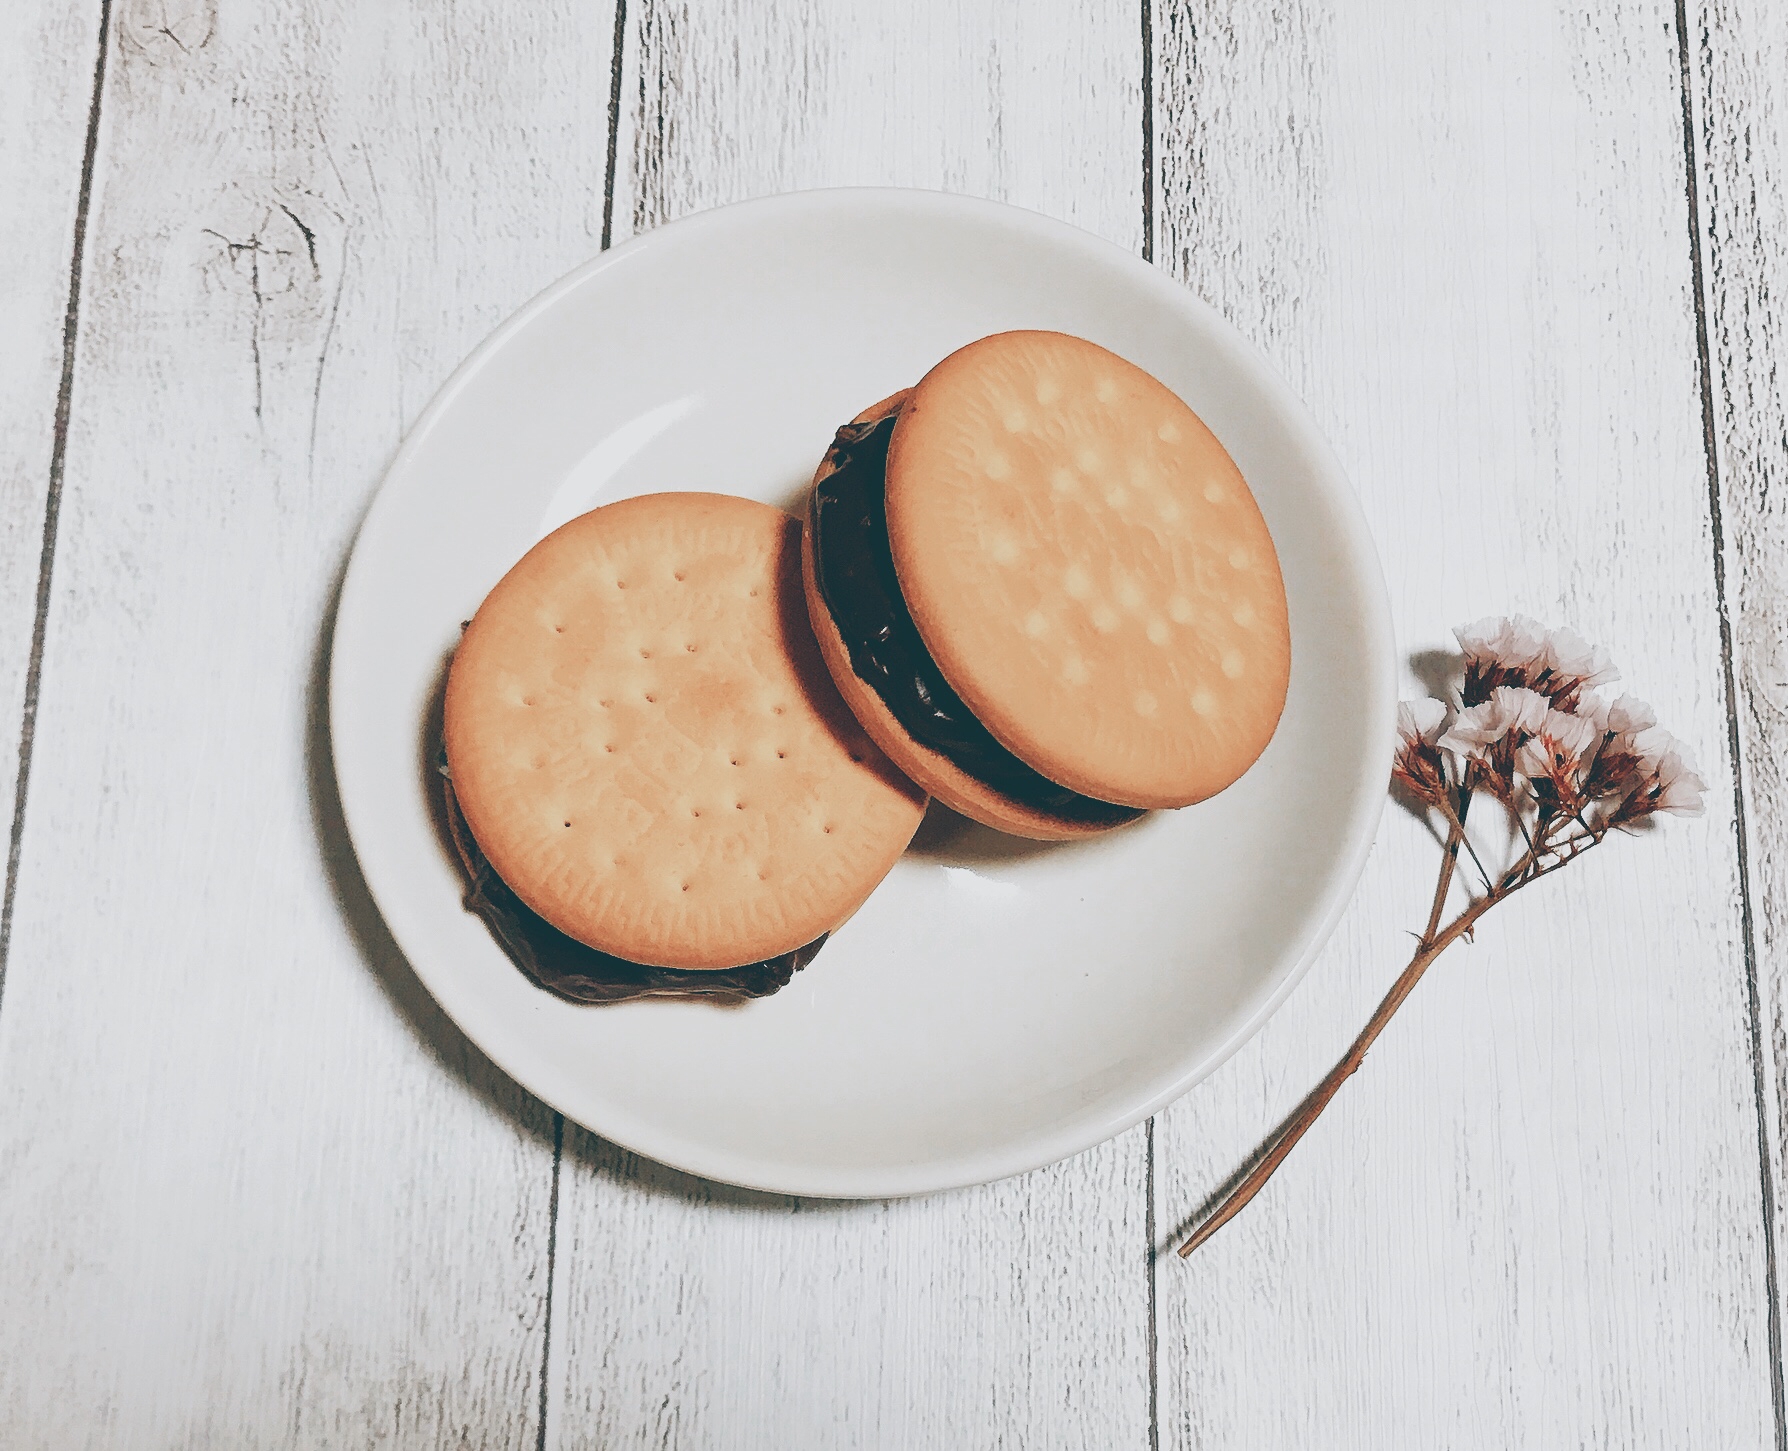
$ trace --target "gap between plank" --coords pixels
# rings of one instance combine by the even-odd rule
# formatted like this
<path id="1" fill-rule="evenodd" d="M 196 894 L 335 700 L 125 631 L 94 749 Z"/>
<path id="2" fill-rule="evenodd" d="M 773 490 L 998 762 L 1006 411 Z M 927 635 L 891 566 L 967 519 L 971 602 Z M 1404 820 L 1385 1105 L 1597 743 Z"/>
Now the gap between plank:
<path id="1" fill-rule="evenodd" d="M 1158 1418 L 1158 1297 L 1157 1293 L 1160 1247 L 1157 1241 L 1155 1166 L 1155 1115 L 1146 1121 L 1145 1141 L 1146 1147 L 1146 1195 L 1145 1218 L 1147 1286 L 1147 1362 L 1149 1451 L 1159 1451 L 1160 1444 Z"/>
<path id="2" fill-rule="evenodd" d="M 620 101 L 623 77 L 626 23 L 626 0 L 617 0 L 613 34 L 608 122 L 609 130 L 606 159 L 603 217 L 600 239 L 601 250 L 606 251 L 611 246 L 614 193 L 616 180 Z"/>
<path id="3" fill-rule="evenodd" d="M 1156 1198 L 1156 1118 L 1151 1114 L 1145 1128 L 1145 1220 L 1147 1291 L 1147 1398 L 1149 1451 L 1159 1451 L 1159 1361 L 1158 1284 L 1160 1247 L 1157 1241 Z M 1154 197 L 1154 48 L 1151 0 L 1140 0 L 1141 86 L 1142 258 L 1152 264 L 1155 250 Z"/>
<path id="4" fill-rule="evenodd" d="M 563 1114 L 553 1111 L 554 1143 L 549 1200 L 549 1230 L 536 1451 L 547 1451 L 549 1429 L 551 1360 L 550 1354 L 556 1272 L 556 1249 L 565 1122 Z M 623 74 L 626 21 L 626 0 L 616 0 L 612 45 L 603 213 L 599 250 L 607 251 L 611 245 L 614 193 L 616 180 L 620 102 Z"/>
<path id="5" fill-rule="evenodd" d="M 69 290 L 65 311 L 61 368 L 55 413 L 31 643 L 28 658 L 19 741 L 14 810 L 12 819 L 3 898 L 0 902 L 0 1001 L 4 993 L 20 864 L 54 560 L 59 524 L 71 408 L 86 232 L 90 210 L 111 18 L 111 0 L 101 0 L 97 50 L 72 241 Z"/>
<path id="6" fill-rule="evenodd" d="M 1141 47 L 1142 55 L 1141 101 L 1142 119 L 1142 220 L 1143 224 L 1142 255 L 1144 260 L 1152 263 L 1154 259 L 1154 127 L 1152 0 L 1140 0 Z"/>
<path id="7" fill-rule="evenodd" d="M 1676 0 L 1675 15 L 1678 41 L 1686 191 L 1704 453 L 1706 464 L 1716 598 L 1734 799 L 1734 826 L 1739 874 L 1742 941 L 1759 1150 L 1759 1170 L 1764 1237 L 1771 1392 L 1778 1451 L 1788 1451 L 1788 1406 L 1785 1402 L 1776 1236 L 1775 1184 L 1770 1159 L 1767 1081 L 1763 1050 L 1763 1022 L 1752 909 L 1739 709 L 1725 568 L 1721 482 L 1718 458 L 1702 246 L 1693 100 L 1693 78 L 1686 0 Z"/>
<path id="8" fill-rule="evenodd" d="M 548 1440 L 550 1369 L 550 1342 L 554 1301 L 557 1225 L 559 1206 L 562 1157 L 565 1121 L 563 1115 L 554 1111 L 554 1145 L 549 1202 L 549 1229 L 542 1357 L 541 1362 L 536 1451 L 546 1451 Z"/>

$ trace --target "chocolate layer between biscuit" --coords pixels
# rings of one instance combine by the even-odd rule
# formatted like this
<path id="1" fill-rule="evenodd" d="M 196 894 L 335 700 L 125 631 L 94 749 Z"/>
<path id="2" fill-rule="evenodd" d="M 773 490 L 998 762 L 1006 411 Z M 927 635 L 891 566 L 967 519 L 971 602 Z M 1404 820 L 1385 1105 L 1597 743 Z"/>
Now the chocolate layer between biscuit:
<path id="1" fill-rule="evenodd" d="M 917 742 L 940 754 L 976 781 L 1016 802 L 1072 822 L 1101 828 L 1123 824 L 1144 815 L 1143 811 L 1090 798 L 1046 778 L 1001 745 L 956 694 L 929 653 L 901 593 L 889 544 L 885 503 L 888 445 L 900 413 L 898 409 L 879 420 L 840 427 L 830 453 L 833 468 L 816 481 L 811 514 L 815 571 L 819 592 L 847 649 L 854 673 L 875 692 L 901 727 Z"/>
<path id="2" fill-rule="evenodd" d="M 710 998 L 731 1001 L 766 997 L 786 986 L 796 972 L 813 960 L 826 940 L 825 935 L 787 954 L 729 969 L 702 970 L 665 968 L 634 963 L 596 950 L 558 930 L 527 906 L 494 870 L 478 846 L 462 813 L 447 770 L 438 772 L 450 836 L 468 882 L 464 906 L 481 918 L 510 959 L 538 986 L 566 1000 L 587 1004 L 606 1004 L 654 998 Z"/>

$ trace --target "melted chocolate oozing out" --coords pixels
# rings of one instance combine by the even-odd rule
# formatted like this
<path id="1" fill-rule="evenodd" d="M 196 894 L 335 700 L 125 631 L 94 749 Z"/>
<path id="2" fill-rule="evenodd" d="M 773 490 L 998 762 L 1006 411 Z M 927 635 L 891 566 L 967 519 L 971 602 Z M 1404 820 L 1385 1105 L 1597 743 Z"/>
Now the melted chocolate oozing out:
<path id="1" fill-rule="evenodd" d="M 449 778 L 443 770 L 441 778 L 450 835 L 469 882 L 464 905 L 482 919 L 506 954 L 539 986 L 571 1002 L 604 1004 L 649 998 L 702 997 L 732 1001 L 769 996 L 788 984 L 794 973 L 811 961 L 826 940 L 825 935 L 793 952 L 765 961 L 722 970 L 685 970 L 641 965 L 602 953 L 559 931 L 530 909 L 496 873 L 472 837 Z"/>
<path id="2" fill-rule="evenodd" d="M 811 516 L 818 589 L 848 650 L 854 672 L 871 687 L 908 734 L 1002 796 L 1065 820 L 1093 826 L 1114 826 L 1140 817 L 1141 810 L 1098 801 L 1048 780 L 1002 746 L 954 692 L 926 648 L 901 593 L 890 550 L 885 509 L 885 476 L 889 443 L 899 410 L 883 419 L 839 428 L 830 454 L 834 470 L 816 481 Z"/>

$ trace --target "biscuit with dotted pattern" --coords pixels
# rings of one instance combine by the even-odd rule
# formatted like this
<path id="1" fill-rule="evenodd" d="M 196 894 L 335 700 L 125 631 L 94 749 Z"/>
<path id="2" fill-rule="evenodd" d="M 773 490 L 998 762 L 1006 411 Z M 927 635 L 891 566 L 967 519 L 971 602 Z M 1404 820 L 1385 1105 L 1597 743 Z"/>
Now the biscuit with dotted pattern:
<path id="1" fill-rule="evenodd" d="M 1205 799 L 1236 781 L 1265 749 L 1282 711 L 1289 682 L 1290 644 L 1286 597 L 1274 544 L 1248 484 L 1213 433 L 1179 397 L 1145 371 L 1091 342 L 1055 332 L 1002 333 L 969 344 L 934 367 L 908 397 L 890 442 L 886 487 L 889 547 L 903 595 L 922 639 L 944 677 L 999 743 L 1048 779 L 1097 800 L 1147 808 L 1176 807 Z"/>
<path id="2" fill-rule="evenodd" d="M 773 957 L 809 943 L 850 916 L 888 871 L 918 827 L 926 798 L 875 746 L 838 696 L 810 629 L 802 590 L 799 520 L 765 505 L 717 494 L 663 493 L 621 501 L 576 518 L 537 544 L 494 588 L 465 631 L 450 669 L 444 705 L 444 740 L 455 791 L 471 832 L 499 876 L 543 919 L 586 945 L 636 963 L 674 968 L 723 968 Z"/>

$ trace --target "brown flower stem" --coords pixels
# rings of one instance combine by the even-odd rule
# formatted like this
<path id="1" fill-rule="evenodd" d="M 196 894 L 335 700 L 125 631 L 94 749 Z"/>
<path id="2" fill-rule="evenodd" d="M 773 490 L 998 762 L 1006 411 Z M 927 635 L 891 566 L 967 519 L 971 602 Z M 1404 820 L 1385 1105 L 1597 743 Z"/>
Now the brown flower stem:
<path id="1" fill-rule="evenodd" d="M 1475 793 L 1469 785 L 1461 790 L 1461 803 L 1455 809 L 1450 792 L 1440 792 L 1439 803 L 1453 831 L 1457 833 L 1457 843 L 1449 839 L 1448 858 L 1455 861 L 1460 845 L 1468 853 L 1479 872 L 1487 892 L 1493 887 L 1492 878 L 1465 832 L 1464 821 Z M 1430 927 L 1424 938 L 1431 937 L 1436 919 L 1431 919 Z M 1450 875 L 1448 867 L 1443 862 L 1443 875 Z"/>
<path id="2" fill-rule="evenodd" d="M 1460 814 L 1450 813 L 1452 822 L 1429 928 L 1416 952 L 1345 1055 L 1311 1093 L 1256 1167 L 1224 1196 L 1177 1253 L 1183 1258 L 1189 1256 L 1228 1222 L 1260 1191 L 1349 1077 L 1360 1068 L 1366 1054 L 1434 960 L 1455 941 L 1469 933 L 1486 911 L 1524 886 L 1565 864 L 1561 861 L 1542 863 L 1539 848 L 1532 849 L 1503 875 L 1488 894 L 1472 902 L 1437 936 L 1434 929 L 1444 902 L 1463 829 Z M 1585 850 L 1601 839 L 1595 836 L 1577 851 Z"/>
<path id="3" fill-rule="evenodd" d="M 1438 928 L 1456 868 L 1460 844 L 1464 836 L 1463 817 L 1471 799 L 1467 797 L 1461 810 L 1456 814 L 1449 810 L 1450 825 L 1442 863 L 1428 920 L 1420 941 L 1425 945 L 1432 941 Z"/>

